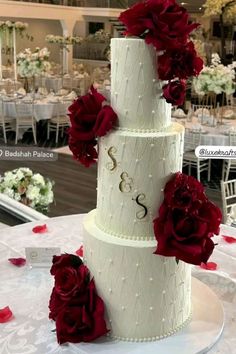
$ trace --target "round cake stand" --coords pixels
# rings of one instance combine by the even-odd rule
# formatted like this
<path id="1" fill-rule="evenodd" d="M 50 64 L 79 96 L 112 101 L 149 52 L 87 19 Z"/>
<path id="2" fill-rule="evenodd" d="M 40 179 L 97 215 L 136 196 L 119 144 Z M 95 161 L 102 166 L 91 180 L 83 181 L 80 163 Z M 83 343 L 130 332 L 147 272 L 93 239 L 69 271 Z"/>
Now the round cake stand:
<path id="1" fill-rule="evenodd" d="M 174 335 L 158 341 L 141 343 L 127 342 L 103 338 L 93 343 L 87 344 L 80 344 L 77 348 L 77 353 L 123 354 L 151 354 L 155 353 L 162 354 L 200 354 L 207 353 L 216 343 L 219 339 L 223 331 L 224 323 L 224 312 L 220 301 L 214 292 L 206 285 L 197 279 L 192 277 L 192 296 L 193 316 L 191 321 L 185 328 Z"/>

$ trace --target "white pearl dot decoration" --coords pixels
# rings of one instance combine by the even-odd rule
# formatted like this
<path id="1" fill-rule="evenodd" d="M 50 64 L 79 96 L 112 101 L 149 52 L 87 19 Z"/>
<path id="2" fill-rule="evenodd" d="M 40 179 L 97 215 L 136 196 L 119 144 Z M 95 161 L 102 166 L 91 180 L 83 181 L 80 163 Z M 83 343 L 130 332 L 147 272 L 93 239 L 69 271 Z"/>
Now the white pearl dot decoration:
<path id="1" fill-rule="evenodd" d="M 98 272 L 99 276 L 101 274 L 101 270 L 99 270 Z"/>
<path id="2" fill-rule="evenodd" d="M 139 95 L 138 98 L 141 99 L 142 99 L 142 95 Z"/>
<path id="3" fill-rule="evenodd" d="M 126 45 L 126 49 L 129 49 L 129 45 Z"/>
<path id="4" fill-rule="evenodd" d="M 153 83 L 157 82 L 156 81 L 155 77 L 153 80 Z"/>
<path id="5" fill-rule="evenodd" d="M 143 63 L 141 62 L 138 64 L 141 66 L 143 66 Z"/>
<path id="6" fill-rule="evenodd" d="M 151 179 L 153 177 L 152 174 L 149 174 L 149 178 Z"/>
<path id="7" fill-rule="evenodd" d="M 122 206 L 123 208 L 124 204 L 123 201 L 122 203 L 121 201 L 120 206 Z"/>
<path id="8" fill-rule="evenodd" d="M 139 159 L 136 159 L 135 162 L 138 163 L 139 161 Z"/>
<path id="9" fill-rule="evenodd" d="M 137 193 L 139 191 L 136 189 L 135 188 L 134 193 Z"/>
<path id="10" fill-rule="evenodd" d="M 115 95 L 118 96 L 118 94 L 119 93 L 115 92 Z"/>
<path id="11" fill-rule="evenodd" d="M 125 277 L 122 277 L 122 278 L 123 283 L 126 279 Z"/>
<path id="12" fill-rule="evenodd" d="M 140 325 L 139 324 L 138 320 L 136 323 L 136 326 Z"/>
<path id="13" fill-rule="evenodd" d="M 155 145 L 153 143 L 150 144 L 150 145 L 152 149 Z"/>
<path id="14" fill-rule="evenodd" d="M 138 221 L 135 219 L 132 221 L 135 223 Z"/>
<path id="15" fill-rule="evenodd" d="M 140 266 L 139 263 L 136 263 L 136 267 L 138 268 Z"/>
<path id="16" fill-rule="evenodd" d="M 109 289 L 109 293 L 112 293 L 112 289 L 110 287 Z"/>
<path id="17" fill-rule="evenodd" d="M 152 114 L 155 114 L 155 112 L 156 111 L 152 110 Z"/>
<path id="18" fill-rule="evenodd" d="M 112 323 L 112 320 L 110 318 L 109 322 Z"/>
<path id="19" fill-rule="evenodd" d="M 154 308 L 152 306 L 149 308 L 151 312 L 152 311 L 153 311 Z"/>
<path id="20" fill-rule="evenodd" d="M 164 289 L 162 292 L 163 295 L 167 293 L 166 292 Z"/>
<path id="21" fill-rule="evenodd" d="M 137 299 L 140 295 L 138 293 L 135 294 L 135 295 Z"/>
<path id="22" fill-rule="evenodd" d="M 127 144 L 124 142 L 121 144 L 124 146 Z"/>
<path id="23" fill-rule="evenodd" d="M 125 310 L 125 306 L 123 306 L 121 308 L 123 312 Z"/>
<path id="24" fill-rule="evenodd" d="M 109 263 L 112 264 L 113 262 L 113 260 L 111 259 L 109 259 Z"/>
<path id="25" fill-rule="evenodd" d="M 152 276 L 151 278 L 150 276 L 149 281 L 152 282 L 153 280 Z"/>
<path id="26" fill-rule="evenodd" d="M 130 81 L 128 80 L 130 79 L 126 78 L 126 82 Z"/>
<path id="27" fill-rule="evenodd" d="M 164 161 L 167 159 L 163 158 L 163 162 Z"/>
<path id="28" fill-rule="evenodd" d="M 162 322 L 165 322 L 165 318 L 164 319 L 163 317 Z"/>
<path id="29" fill-rule="evenodd" d="M 161 192 L 164 192 L 164 189 L 162 187 Z"/>

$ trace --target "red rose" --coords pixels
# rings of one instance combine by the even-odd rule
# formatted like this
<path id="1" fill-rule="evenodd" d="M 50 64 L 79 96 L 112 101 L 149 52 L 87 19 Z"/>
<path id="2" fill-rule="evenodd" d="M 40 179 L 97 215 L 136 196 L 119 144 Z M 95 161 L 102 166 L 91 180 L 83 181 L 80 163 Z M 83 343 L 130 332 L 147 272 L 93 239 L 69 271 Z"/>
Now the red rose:
<path id="1" fill-rule="evenodd" d="M 78 269 L 83 263 L 81 259 L 79 257 L 72 254 L 62 254 L 64 255 L 57 256 L 53 256 L 52 265 L 51 270 L 50 268 L 50 273 L 55 276 L 57 272 L 67 266 L 72 266 L 72 264 L 75 269 Z"/>
<path id="2" fill-rule="evenodd" d="M 96 138 L 99 136 L 103 136 L 110 130 L 117 119 L 117 115 L 109 105 L 101 106 L 105 100 L 105 97 L 99 94 L 92 86 L 90 92 L 86 95 L 78 98 L 69 108 L 69 114 L 71 122 L 71 126 L 68 131 L 69 135 L 69 147 L 72 152 L 75 159 L 87 167 L 96 162 L 98 155 L 94 146 L 97 144 Z"/>
<path id="3" fill-rule="evenodd" d="M 164 193 L 164 200 L 159 210 L 159 216 L 154 221 L 154 231 L 157 242 L 157 249 L 154 253 L 167 257 L 171 256 L 191 264 L 199 265 L 203 262 L 206 263 L 212 253 L 214 248 L 214 244 L 211 238 L 214 234 L 219 234 L 219 227 L 222 217 L 221 210 L 208 200 L 199 182 L 192 177 L 177 173 L 173 179 L 167 184 Z"/>
<path id="4" fill-rule="evenodd" d="M 87 285 L 89 278 L 89 273 L 87 267 L 82 264 L 77 269 L 72 266 L 67 266 L 57 271 L 55 275 L 55 290 L 62 300 L 67 301 L 78 293 L 83 292 Z"/>
<path id="5" fill-rule="evenodd" d="M 183 80 L 174 80 L 176 81 L 172 81 L 167 84 L 163 86 L 163 96 L 166 100 L 167 102 L 177 106 L 180 105 L 182 105 L 185 99 L 186 89 L 186 82 Z"/>
<path id="6" fill-rule="evenodd" d="M 69 138 L 69 147 L 73 154 L 75 160 L 76 160 L 82 164 L 86 167 L 90 167 L 94 162 L 95 164 L 98 157 L 98 153 L 95 147 L 97 143 L 96 140 L 89 141 L 87 142 L 79 141 L 72 136 L 73 132 L 71 132 L 71 136 Z"/>
<path id="7" fill-rule="evenodd" d="M 158 57 L 158 75 L 161 80 L 171 80 L 175 78 L 186 79 L 192 76 L 198 76 L 203 67 L 203 60 L 199 57 L 197 55 L 193 42 L 188 42 L 185 46 L 165 51 L 165 53 Z"/>
<path id="8" fill-rule="evenodd" d="M 92 280 L 89 284 L 87 291 L 87 301 L 84 303 L 79 305 L 67 306 L 62 309 L 58 315 L 56 319 L 56 323 L 57 337 L 59 343 L 62 344 L 68 342 L 76 343 L 83 342 L 89 342 L 94 340 L 108 332 L 104 318 L 104 306 L 103 302 L 96 292 L 94 281 Z"/>
<path id="9" fill-rule="evenodd" d="M 120 14 L 119 20 L 124 23 L 127 29 L 126 34 L 131 35 L 145 37 L 146 43 L 151 44 L 158 50 L 164 50 L 181 46 L 187 43 L 188 36 L 199 24 L 189 24 L 189 17 L 186 10 L 175 2 L 175 0 L 148 0 L 137 4 Z"/>
<path id="10" fill-rule="evenodd" d="M 207 199 L 205 194 L 203 185 L 197 180 L 194 177 L 186 175 L 182 173 L 178 172 L 174 176 L 166 185 L 164 191 L 164 198 L 167 205 L 172 208 L 185 209 L 185 210 L 191 208 L 194 203 L 201 200 L 202 201 Z"/>

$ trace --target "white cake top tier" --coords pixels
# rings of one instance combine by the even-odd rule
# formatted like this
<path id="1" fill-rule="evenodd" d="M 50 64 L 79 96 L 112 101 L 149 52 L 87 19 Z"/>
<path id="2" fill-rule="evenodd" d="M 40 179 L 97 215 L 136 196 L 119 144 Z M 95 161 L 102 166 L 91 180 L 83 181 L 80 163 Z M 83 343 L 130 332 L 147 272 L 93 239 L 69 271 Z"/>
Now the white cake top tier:
<path id="1" fill-rule="evenodd" d="M 119 127 L 122 129 L 128 129 L 136 131 L 143 130 L 161 131 L 170 125 L 171 121 L 171 107 L 162 96 L 162 88 L 163 82 L 158 79 L 157 68 L 157 53 L 152 45 L 147 45 L 143 39 L 133 38 L 115 38 L 111 40 L 111 104 L 113 108 L 118 115 L 119 119 Z"/>

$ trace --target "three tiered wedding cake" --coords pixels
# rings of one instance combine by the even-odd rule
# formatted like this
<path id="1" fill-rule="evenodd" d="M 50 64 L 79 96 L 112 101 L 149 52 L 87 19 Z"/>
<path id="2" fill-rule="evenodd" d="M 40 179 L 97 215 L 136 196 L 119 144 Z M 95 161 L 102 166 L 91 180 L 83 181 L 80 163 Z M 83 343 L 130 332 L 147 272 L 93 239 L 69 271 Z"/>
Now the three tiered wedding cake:
<path id="1" fill-rule="evenodd" d="M 163 198 L 163 190 L 171 175 L 182 168 L 184 128 L 179 124 L 171 123 L 171 107 L 162 96 L 162 82 L 157 78 L 157 51 L 142 39 L 134 38 L 112 39 L 111 50 L 111 104 L 118 117 L 118 127 L 99 140 L 97 209 L 88 214 L 84 223 L 85 232 L 84 241 L 84 248 L 86 264 L 94 277 L 97 289 L 105 304 L 107 321 L 111 330 L 110 335 L 124 340 L 137 341 L 147 341 L 159 339 L 172 334 L 185 325 L 191 315 L 191 271 L 189 265 L 181 261 L 177 262 L 174 257 L 169 258 L 153 254 L 156 247 L 156 241 L 153 229 L 153 220 L 156 216 Z"/>

